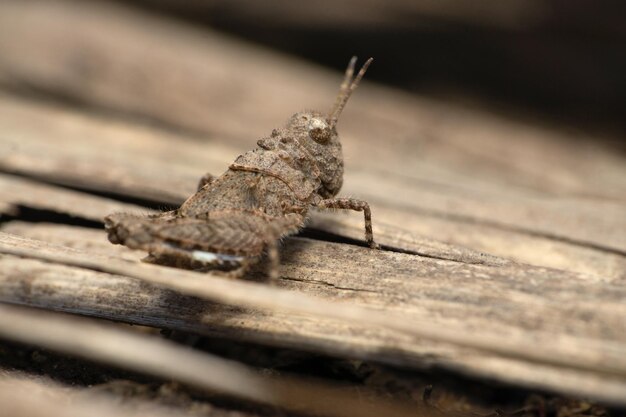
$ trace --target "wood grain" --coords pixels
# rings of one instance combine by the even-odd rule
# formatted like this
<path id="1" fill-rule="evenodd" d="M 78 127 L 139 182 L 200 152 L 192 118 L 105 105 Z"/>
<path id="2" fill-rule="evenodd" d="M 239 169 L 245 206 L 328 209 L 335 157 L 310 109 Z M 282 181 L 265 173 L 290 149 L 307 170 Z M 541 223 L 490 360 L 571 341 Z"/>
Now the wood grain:
<path id="1" fill-rule="evenodd" d="M 52 158 L 42 166 L 36 155 L 50 147 L 46 130 L 41 140 L 1 163 L 5 170 L 49 177 L 61 182 L 178 204 L 192 192 L 197 179 L 207 171 L 220 174 L 231 160 L 301 107 L 325 108 L 333 99 L 339 77 L 212 33 L 208 34 L 111 6 L 98 6 L 88 9 L 71 2 L 45 3 L 34 2 L 25 7 L 8 2 L 2 4 L 5 39 L 22 38 L 19 49 L 14 44 L 0 42 L 0 49 L 6 58 L 0 68 L 7 85 L 23 83 L 121 113 L 139 115 L 193 132 L 186 139 L 159 131 L 154 140 L 153 129 L 96 119 L 96 126 L 67 114 L 59 108 L 43 108 L 35 115 L 28 107 L 2 106 L 3 113 L 20 124 L 8 124 L 22 134 L 27 122 L 32 136 L 41 134 L 52 118 L 65 120 L 59 133 L 65 142 L 70 132 L 77 138 L 63 146 L 60 164 Z M 626 192 L 626 165 L 618 156 L 575 140 L 572 132 L 502 119 L 481 110 L 412 97 L 364 83 L 340 123 L 348 161 L 347 193 L 387 203 L 410 214 L 388 218 L 403 218 L 395 224 L 412 227 L 414 233 L 529 263 L 623 279 L 626 228 L 623 203 Z M 77 39 L 73 23 L 78 18 L 82 35 Z M 65 167 L 79 168 L 84 175 L 73 175 Z M 7 141 L 9 151 L 19 145 Z M 44 118 L 33 126 L 32 117 Z M 28 27 L 46 29 L 34 33 Z M 107 66 L 89 64 L 107 61 Z"/>
<path id="2" fill-rule="evenodd" d="M 36 209 L 53 211 L 84 219 L 101 222 L 104 216 L 113 212 L 129 212 L 149 214 L 153 211 L 141 206 L 121 202 L 81 192 L 53 186 L 11 175 L 0 174 L 0 212 L 2 212 L 2 204 L 13 209 L 7 209 L 7 213 L 16 212 L 16 206 L 23 206 Z"/>
<path id="3" fill-rule="evenodd" d="M 240 154 L 302 107 L 325 109 L 333 102 L 341 75 L 207 31 L 202 31 L 113 5 L 65 1 L 0 2 L 0 213 L 18 217 L 0 220 L 0 268 L 0 301 L 119 321 L 182 330 L 379 362 L 414 369 L 438 369 L 626 405 L 626 164 L 623 156 L 594 145 L 594 141 L 566 128 L 503 118 L 483 108 L 416 97 L 363 81 L 338 124 L 347 161 L 343 195 L 365 199 L 371 203 L 375 237 L 385 250 L 375 252 L 363 246 L 363 219 L 361 213 L 314 213 L 303 236 L 285 240 L 278 285 L 268 286 L 262 267 L 241 281 L 140 263 L 143 253 L 108 244 L 99 226 L 103 216 L 114 211 L 148 212 L 179 204 L 194 192 L 198 179 L 208 172 L 218 175 Z M 46 213 L 58 213 L 63 224 L 31 223 L 46 219 Z M 22 217 L 20 210 L 38 212 L 41 218 Z"/>
<path id="4" fill-rule="evenodd" d="M 614 402 L 624 397 L 626 369 L 619 371 L 624 354 L 625 316 L 623 301 L 626 295 L 624 288 L 567 273 L 529 267 L 471 265 L 356 247 L 291 238 L 285 248 L 280 285 L 284 290 L 250 282 L 221 280 L 207 275 L 147 265 L 138 265 L 102 258 L 89 245 L 90 253 L 2 236 L 1 252 L 12 253 L 20 247 L 32 260 L 2 257 L 1 301 L 25 304 L 160 327 L 166 327 L 257 341 L 277 345 L 361 358 L 410 367 L 441 366 L 458 371 L 564 392 L 588 395 Z M 191 295 L 239 306 L 234 308 L 203 302 L 127 278 L 136 277 Z M 67 265 L 43 264 L 35 259 L 42 258 Z M 55 228 L 47 227 L 48 234 L 53 236 Z M 376 270 L 375 277 L 362 271 Z M 520 347 L 532 343 L 532 350 Z M 58 225 L 56 234 L 64 230 Z"/>
<path id="5" fill-rule="evenodd" d="M 495 185 L 478 186 L 458 177 L 450 178 L 449 182 L 426 183 L 416 174 L 407 175 L 351 166 L 349 157 L 344 195 L 351 195 L 370 200 L 372 206 L 375 232 L 387 243 L 406 250 L 417 251 L 447 243 L 456 246 L 466 246 L 478 253 L 487 252 L 527 263 L 591 274 L 618 280 L 626 280 L 626 258 L 622 249 L 626 226 L 623 203 L 615 201 L 547 196 L 526 190 L 513 190 Z M 46 105 L 4 95 L 0 97 L 0 129 L 5 132 L 4 140 L 0 142 L 0 169 L 86 189 L 107 192 L 172 204 L 180 203 L 194 192 L 198 179 L 206 172 L 221 173 L 243 148 L 226 143 L 200 142 L 184 135 L 173 135 L 161 130 L 77 112 L 57 105 Z M 341 233 L 352 238 L 363 239 L 361 216 L 350 214 L 314 218 L 312 225 L 329 233 Z M 400 163 L 393 165 L 405 170 Z"/>
<path id="6" fill-rule="evenodd" d="M 14 417 L 49 417 L 53 409 L 55 417 L 108 417 L 112 416 L 127 417 L 139 417 L 148 414 L 155 417 L 190 417 L 192 414 L 177 410 L 172 407 L 157 406 L 146 401 L 135 401 L 131 404 L 120 405 L 118 400 L 106 394 L 89 392 L 89 389 L 68 388 L 52 381 L 41 378 L 33 378 L 13 372 L 0 372 L 0 403 L 3 407 L 3 414 Z M 217 411 L 210 416 L 221 417 Z"/>
<path id="7" fill-rule="evenodd" d="M 295 377 L 274 378 L 265 376 L 248 366 L 204 352 L 200 352 L 161 338 L 150 336 L 79 318 L 0 305 L 0 313 L 5 319 L 0 322 L 0 335 L 25 343 L 45 346 L 51 349 L 188 384 L 212 392 L 254 402 L 268 404 L 288 410 L 338 417 L 357 415 L 365 417 L 375 417 L 383 414 L 392 417 L 404 417 L 425 415 L 413 406 L 406 405 L 398 401 L 392 402 L 379 398 L 364 402 L 356 395 L 340 387 Z M 102 403 L 95 398 L 96 407 Z M 156 415 L 160 414 L 157 408 Z"/>
<path id="8" fill-rule="evenodd" d="M 31 2 L 7 1 L 0 4 L 0 53 L 4 57 L 0 64 L 0 78 L 5 86 L 26 85 L 37 90 L 75 99 L 98 110 L 138 116 L 173 127 L 188 129 L 198 139 L 209 138 L 250 148 L 250 143 L 285 121 L 293 113 L 304 108 L 328 109 L 333 102 L 345 62 L 337 62 L 338 73 L 332 73 L 213 32 L 195 30 L 184 25 L 152 17 L 118 6 L 71 1 Z M 626 193 L 625 169 L 619 156 L 594 145 L 594 139 L 568 129 L 500 117 L 487 110 L 457 102 L 444 102 L 408 95 L 364 82 L 339 123 L 350 162 L 372 166 L 378 162 L 389 170 L 423 172 L 422 179 L 436 182 L 451 175 L 471 184 L 495 184 L 528 188 L 550 194 L 583 197 L 591 195 L 606 199 L 624 201 Z M 373 148 L 378 158 L 371 158 Z M 399 166 L 393 162 L 406 162 Z"/>

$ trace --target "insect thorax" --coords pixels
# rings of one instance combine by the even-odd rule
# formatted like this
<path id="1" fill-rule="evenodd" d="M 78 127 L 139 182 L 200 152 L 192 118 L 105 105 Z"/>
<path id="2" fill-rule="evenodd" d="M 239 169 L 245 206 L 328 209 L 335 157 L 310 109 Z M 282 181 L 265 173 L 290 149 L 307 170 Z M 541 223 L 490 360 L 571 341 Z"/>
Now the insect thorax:
<path id="1" fill-rule="evenodd" d="M 266 173 L 247 170 L 230 169 L 215 181 L 188 199 L 179 209 L 179 215 L 194 217 L 206 215 L 210 217 L 210 213 L 226 209 L 241 210 L 256 210 L 261 211 L 271 216 L 279 216 L 291 212 L 302 212 L 307 204 L 296 198 L 293 192 L 284 181 Z"/>

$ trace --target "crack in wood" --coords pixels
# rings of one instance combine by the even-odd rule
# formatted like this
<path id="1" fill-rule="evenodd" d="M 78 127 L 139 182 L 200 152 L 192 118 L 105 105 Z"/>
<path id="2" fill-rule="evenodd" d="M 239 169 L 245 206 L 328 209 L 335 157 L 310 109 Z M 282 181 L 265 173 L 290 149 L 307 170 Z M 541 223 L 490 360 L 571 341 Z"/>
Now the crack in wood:
<path id="1" fill-rule="evenodd" d="M 48 186 L 47 191 L 59 190 L 61 194 L 65 189 L 73 195 L 78 193 L 86 198 L 95 197 L 94 203 L 100 199 L 127 204 L 131 202 L 146 202 L 136 199 L 116 198 L 120 195 L 114 195 L 104 192 L 96 192 L 80 187 L 62 185 L 58 183 L 35 176 L 5 174 L 10 185 L 21 179 L 26 181 L 18 191 L 20 195 L 15 198 L 18 202 L 12 205 L 19 210 L 3 217 L 2 222 L 18 220 L 34 223 L 39 222 L 45 222 L 80 226 L 98 229 L 103 229 L 103 222 L 99 219 L 95 220 L 93 215 L 87 216 L 81 215 L 80 208 L 75 212 L 69 212 L 62 207 L 55 208 L 54 204 L 48 202 L 42 203 L 41 199 L 29 200 L 23 198 L 23 192 L 41 192 L 41 186 Z M 334 233 L 317 228 L 305 227 L 297 236 L 310 238 L 315 240 L 339 243 L 362 247 L 368 246 L 364 241 L 348 237 L 339 233 Z M 463 259 L 451 256 L 447 257 L 387 244 L 381 244 L 381 250 L 418 256 L 446 261 L 482 265 L 495 265 L 496 263 L 485 260 L 477 260 L 473 258 Z M 29 184 L 40 188 L 30 191 L 26 188 Z M 11 196 L 3 197 L 12 200 Z M 152 202 L 157 206 L 161 203 Z M 15 180 L 11 184 L 11 177 Z"/>
<path id="2" fill-rule="evenodd" d="M 393 208 L 415 213 L 419 213 L 426 216 L 452 221 L 469 224 L 483 225 L 491 228 L 552 240 L 572 245 L 621 256 L 626 257 L 626 249 L 622 250 L 605 245 L 602 245 L 591 242 L 576 239 L 543 231 L 534 230 L 524 227 L 520 227 L 460 214 L 456 214 L 442 211 L 426 209 L 394 202 Z"/>
<path id="3" fill-rule="evenodd" d="M 292 281 L 296 282 L 309 283 L 324 286 L 343 291 L 348 291 L 368 293 L 372 293 L 376 294 L 379 291 L 363 289 L 339 286 L 335 284 L 326 281 L 302 278 L 292 277 L 281 275 L 279 278 L 286 281 Z"/>

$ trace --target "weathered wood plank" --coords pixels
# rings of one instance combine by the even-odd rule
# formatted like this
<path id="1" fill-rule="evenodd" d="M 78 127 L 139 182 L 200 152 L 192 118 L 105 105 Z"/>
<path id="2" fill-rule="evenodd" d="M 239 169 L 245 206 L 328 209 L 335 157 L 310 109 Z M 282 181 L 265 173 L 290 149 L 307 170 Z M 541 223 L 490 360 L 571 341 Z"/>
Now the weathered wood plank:
<path id="1" fill-rule="evenodd" d="M 5 256 L 0 257 L 0 293 L 3 300 L 136 323 L 165 326 L 416 367 L 437 366 L 514 383 L 624 403 L 626 382 L 626 165 L 623 157 L 586 143 L 571 146 L 578 134 L 499 118 L 479 109 L 421 99 L 364 83 L 340 122 L 347 160 L 346 181 L 343 193 L 371 201 L 376 237 L 388 250 L 377 252 L 353 245 L 296 238 L 287 240 L 277 289 L 245 282 L 227 282 L 205 275 L 135 263 L 143 254 L 107 244 L 103 231 L 10 222 L 2 225 L 4 230 L 79 249 L 57 248 L 0 234 Z M 198 178 L 206 172 L 221 174 L 235 157 L 301 107 L 327 108 L 341 78 L 208 32 L 204 33 L 112 6 L 68 2 L 0 2 L 0 84 L 14 93 L 0 92 L 0 171 L 28 177 L 0 175 L 0 211 L 14 210 L 19 205 L 61 212 L 97 221 L 110 211 L 143 209 L 57 186 L 63 183 L 78 188 L 177 205 L 194 191 Z M 362 215 L 315 214 L 310 225 L 326 233 L 363 240 Z M 72 98 L 90 106 L 80 111 L 60 102 L 47 102 L 16 96 L 22 84 L 39 93 Z M 223 301 L 230 307 L 201 300 Z"/>
<path id="2" fill-rule="evenodd" d="M 130 403 L 110 395 L 93 393 L 86 389 L 74 388 L 68 388 L 52 381 L 41 378 L 34 378 L 10 372 L 0 372 L 0 402 L 4 415 L 14 417 L 48 417 L 52 414 L 56 417 L 138 417 L 148 415 L 156 417 L 189 417 L 193 414 L 178 410 L 173 407 L 163 407 L 143 401 L 134 400 Z M 215 411 L 209 416 L 222 417 L 228 414 Z"/>
<path id="3" fill-rule="evenodd" d="M 85 193 L 52 186 L 13 175 L 0 174 L 0 212 L 2 212 L 2 206 L 12 207 L 6 211 L 15 213 L 17 205 L 38 209 L 54 211 L 94 221 L 102 222 L 103 217 L 113 212 L 119 212 L 152 213 L 144 207 L 117 201 Z"/>
<path id="4" fill-rule="evenodd" d="M 0 6 L 0 53 L 4 58 L 0 64 L 0 79 L 5 85 L 26 84 L 33 88 L 75 98 L 94 105 L 130 114 L 137 114 L 249 147 L 250 140 L 268 133 L 295 111 L 304 108 L 329 108 L 341 76 L 312 68 L 278 54 L 236 41 L 213 32 L 193 30 L 186 26 L 147 16 L 118 6 L 67 1 L 33 2 L 4 1 Z M 362 161 L 372 166 L 372 149 L 376 149 L 377 160 L 394 169 L 401 166 L 410 171 L 428 164 L 423 178 L 432 180 L 447 172 L 471 182 L 531 188 L 556 195 L 573 195 L 625 201 L 626 188 L 623 158 L 593 145 L 594 141 L 582 142 L 583 134 L 559 128 L 534 126 L 527 122 L 504 119 L 489 111 L 459 103 L 447 103 L 410 96 L 364 83 L 341 122 L 345 145 L 352 162 Z"/>
<path id="5" fill-rule="evenodd" d="M 145 252 L 131 249 L 118 245 L 112 245 L 108 240 L 103 230 L 99 230 L 61 224 L 45 223 L 32 223 L 17 221 L 13 221 L 0 225 L 0 231 L 27 238 L 52 243 L 58 245 L 81 250 L 98 254 L 103 254 L 131 261 L 135 261 L 140 260 L 146 256 Z"/>
<path id="6" fill-rule="evenodd" d="M 83 319 L 23 309 L 0 304 L 0 336 L 24 343 L 39 345 L 62 352 L 179 382 L 209 391 L 240 399 L 266 404 L 293 411 L 338 417 L 350 417 L 356 414 L 365 417 L 374 417 L 385 415 L 396 417 L 420 416 L 424 413 L 400 401 L 391 401 L 378 397 L 366 402 L 356 395 L 329 383 L 322 383 L 293 376 L 269 377 L 246 365 L 204 352 L 196 351 L 164 339 L 133 332 Z"/>
<path id="7" fill-rule="evenodd" d="M 497 226 L 509 230 L 519 230 L 531 235 L 542 235 L 556 239 L 567 240 L 582 246 L 594 246 L 626 255 L 626 205 L 620 202 L 597 200 L 586 200 L 569 197 L 558 198 L 519 190 L 476 188 L 465 188 L 463 180 L 458 182 L 446 191 L 433 187 L 421 187 L 414 182 L 391 174 L 383 175 L 355 169 L 354 175 L 349 177 L 349 186 L 363 197 L 385 205 L 412 213 L 417 212 L 428 213 L 441 217 L 463 219 L 467 222 L 474 222 Z"/>
<path id="8" fill-rule="evenodd" d="M 391 247 L 410 249 L 424 255 L 475 262 L 480 258 L 459 256 L 452 258 L 444 252 L 454 248 L 457 254 L 461 248 L 470 248 L 483 252 L 484 262 L 493 262 L 493 255 L 516 260 L 523 263 L 565 270 L 590 275 L 617 282 L 626 282 L 626 257 L 619 253 L 608 252 L 598 248 L 575 244 L 546 236 L 530 234 L 492 224 L 484 224 L 442 216 L 432 215 L 373 204 L 382 219 L 392 218 L 396 224 L 404 224 L 403 228 L 395 227 L 381 221 L 375 223 L 377 235 L 382 236 Z M 311 227 L 332 232 L 355 239 L 362 239 L 360 218 L 343 216 L 339 219 L 336 213 L 318 213 L 310 223 Z M 437 241 L 454 243 L 454 246 L 446 245 Z"/>
<path id="9" fill-rule="evenodd" d="M 0 157 L 3 170 L 27 174 L 48 180 L 75 186 L 128 195 L 168 203 L 177 203 L 195 189 L 199 177 L 205 174 L 207 168 L 218 167 L 212 154 L 224 148 L 219 146 L 208 148 L 199 142 L 187 141 L 185 146 L 179 147 L 180 137 L 160 131 L 70 111 L 60 106 L 37 105 L 33 102 L 1 100 L 2 122 L 1 126 Z"/>
<path id="10" fill-rule="evenodd" d="M 113 212 L 129 212 L 139 214 L 148 214 L 154 212 L 142 207 L 92 195 L 87 193 L 70 190 L 57 186 L 26 180 L 17 176 L 0 174 L 0 202 L 5 201 L 11 210 L 15 212 L 17 204 L 33 208 L 50 210 L 101 222 L 104 216 Z M 509 261 L 468 249 L 455 246 L 408 234 L 393 226 L 380 226 L 378 239 L 381 244 L 395 247 L 401 250 L 415 252 L 425 256 L 454 260 L 461 262 L 484 264 L 503 264 Z M 362 219 L 361 215 L 353 215 L 358 222 L 347 223 L 348 217 L 333 219 L 333 223 L 318 222 L 317 225 L 322 229 L 329 226 L 331 230 L 337 232 L 343 228 L 351 231 L 359 241 L 363 239 L 363 230 Z M 102 242 L 106 242 L 106 236 L 103 230 L 97 232 Z M 123 254 L 126 249 L 120 247 L 118 253 Z M 75 229 L 77 234 L 83 229 Z M 65 236 L 58 236 L 62 241 Z"/>
<path id="11" fill-rule="evenodd" d="M 379 171 L 354 165 L 346 174 L 345 194 L 368 198 L 373 206 L 375 231 L 388 244 L 416 252 L 437 246 L 446 250 L 452 248 L 436 242 L 442 241 L 496 254 L 523 262 L 593 274 L 619 280 L 626 276 L 626 259 L 621 250 L 626 222 L 621 203 L 608 201 L 561 199 L 521 190 L 511 190 L 494 185 L 480 187 L 467 184 L 459 178 L 437 183 L 414 182 L 415 177 Z M 221 173 L 242 149 L 212 141 L 203 143 L 183 135 L 175 135 L 125 122 L 82 114 L 57 106 L 43 105 L 0 95 L 0 130 L 4 132 L 4 140 L 0 142 L 0 168 L 87 188 L 107 191 L 177 204 L 194 191 L 197 179 L 207 171 Z M 360 214 L 346 216 L 336 215 L 330 220 L 314 220 L 313 226 L 332 233 L 339 232 L 362 240 L 363 232 Z M 442 256 L 441 250 L 433 256 Z"/>
<path id="12" fill-rule="evenodd" d="M 17 214 L 17 207 L 14 205 L 10 203 L 3 201 L 1 202 L 0 203 L 0 220 L 2 217 L 2 215 L 13 215 Z"/>
<path id="13" fill-rule="evenodd" d="M 160 327 L 169 327 L 206 334 L 214 334 L 413 367 L 437 366 L 516 383 L 613 401 L 626 397 L 626 377 L 601 373 L 604 364 L 615 370 L 626 348 L 626 288 L 575 274 L 518 265 L 495 266 L 473 265 L 388 252 L 373 252 L 365 248 L 293 238 L 285 244 L 279 286 L 290 292 L 244 282 L 214 280 L 212 276 L 147 265 L 141 266 L 171 281 L 175 288 L 189 277 L 196 289 L 207 285 L 232 297 L 242 288 L 245 294 L 264 293 L 265 307 L 278 303 L 271 311 L 240 307 L 234 308 L 206 302 L 122 276 L 80 268 L 6 256 L 0 258 L 0 296 L 3 301 L 19 303 Z M 379 317 L 393 317 L 401 313 L 401 321 L 415 334 L 435 328 L 456 333 L 464 342 L 450 344 L 411 338 L 393 331 L 396 320 L 386 324 L 387 330 L 372 328 L 377 319 L 353 317 L 351 325 L 322 318 L 336 305 L 375 308 Z M 90 246 L 89 242 L 100 238 L 96 231 L 76 234 L 61 226 L 48 227 L 43 232 L 54 241 L 54 233 L 76 236 L 73 247 L 88 246 L 89 252 L 72 252 L 75 256 L 99 264 L 103 271 L 115 262 L 110 258 L 101 262 L 99 253 L 113 254 L 108 246 Z M 278 302 L 292 297 L 299 309 L 312 301 L 298 302 L 305 294 L 314 295 L 323 304 L 308 311 L 308 315 L 287 313 Z M 24 243 L 33 249 L 33 259 L 46 253 L 63 253 L 70 249 L 54 248 L 33 241 L 5 240 L 14 244 Z M 569 358 L 569 366 L 539 363 L 514 350 L 525 345 L 529 355 L 538 354 L 545 358 Z M 487 350 L 468 349 L 467 341 L 480 345 Z M 515 357 L 500 357 L 510 348 Z M 182 291 L 202 297 L 202 292 Z M 584 372 L 579 366 L 589 363 Z M 488 349 L 500 349 L 496 355 Z"/>

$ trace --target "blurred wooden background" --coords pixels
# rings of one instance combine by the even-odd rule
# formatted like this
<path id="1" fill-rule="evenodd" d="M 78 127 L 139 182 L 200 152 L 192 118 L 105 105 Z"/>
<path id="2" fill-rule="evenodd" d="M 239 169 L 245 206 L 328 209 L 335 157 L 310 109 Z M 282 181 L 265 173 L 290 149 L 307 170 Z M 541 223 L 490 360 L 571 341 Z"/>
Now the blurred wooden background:
<path id="1" fill-rule="evenodd" d="M 526 115 L 543 121 L 554 120 L 574 128 L 613 131 L 617 136 L 607 137 L 609 143 L 624 151 L 623 135 L 626 127 L 623 110 L 626 106 L 626 56 L 623 45 L 626 41 L 624 6 L 620 0 L 597 2 L 586 0 L 523 0 L 466 2 L 457 0 L 383 1 L 332 1 L 297 3 L 275 0 L 259 3 L 247 0 L 227 1 L 198 1 L 140 0 L 145 7 L 201 25 L 208 25 L 333 68 L 350 54 L 373 55 L 378 59 L 376 72 L 369 75 L 371 79 L 429 96 L 470 100 L 489 104 L 503 114 Z"/>
<path id="2" fill-rule="evenodd" d="M 338 123 L 346 157 L 345 194 L 365 199 L 372 205 L 375 237 L 386 249 L 375 253 L 362 245 L 362 218 L 359 214 L 316 213 L 303 235 L 285 240 L 279 288 L 267 288 L 261 273 L 250 277 L 250 294 L 312 295 L 332 312 L 335 304 L 378 311 L 381 322 L 401 314 L 415 329 L 385 328 L 304 312 L 296 316 L 277 305 L 268 312 L 244 295 L 227 305 L 168 296 L 170 290 L 226 303 L 225 299 L 177 287 L 182 271 L 158 267 L 165 280 L 158 285 L 139 283 L 133 265 L 126 273 L 107 270 L 107 265 L 136 264 L 144 254 L 107 244 L 101 218 L 112 211 L 148 212 L 179 204 L 195 190 L 198 179 L 207 172 L 219 175 L 237 155 L 255 146 L 256 141 L 302 108 L 327 109 L 333 101 L 350 53 L 339 47 L 328 53 L 334 70 L 197 25 L 209 22 L 225 31 L 239 18 L 248 38 L 262 31 L 246 23 L 260 12 L 270 34 L 340 28 L 379 27 L 417 32 L 414 25 L 471 26 L 512 33 L 543 23 L 551 1 L 515 1 L 508 7 L 485 1 L 484 9 L 443 8 L 439 2 L 423 2 L 409 13 L 409 2 L 391 2 L 381 13 L 347 2 L 333 13 L 308 5 L 298 8 L 274 1 L 261 9 L 249 3 L 142 1 L 151 13 L 117 4 L 58 1 L 5 1 L 0 4 L 0 222 L 0 301 L 48 309 L 363 360 L 409 369 L 444 370 L 457 375 L 626 405 L 626 156 L 619 149 L 618 123 L 595 117 L 583 124 L 564 122 L 590 103 L 590 94 L 615 111 L 624 78 L 604 79 L 609 95 L 601 96 L 576 78 L 562 81 L 581 85 L 574 110 L 559 114 L 519 111 L 519 118 L 488 105 L 500 83 L 486 84 L 483 105 L 463 94 L 416 94 L 410 83 L 402 82 L 403 90 L 375 83 L 379 66 L 384 77 L 395 77 L 389 68 L 415 68 L 414 50 L 379 55 Z M 499 70 L 518 80 L 515 89 L 524 90 L 531 77 L 552 88 L 549 72 L 512 74 L 515 62 Z M 585 27 L 616 39 L 624 35 L 618 25 Z M 154 9 L 180 16 L 195 15 L 195 25 L 153 13 Z M 354 49 L 369 55 L 367 38 Z M 208 285 L 220 278 L 195 274 Z M 441 328 L 457 335 L 454 339 L 432 329 Z M 223 283 L 237 295 L 238 282 Z M 605 68 L 613 76 L 619 65 Z"/>

